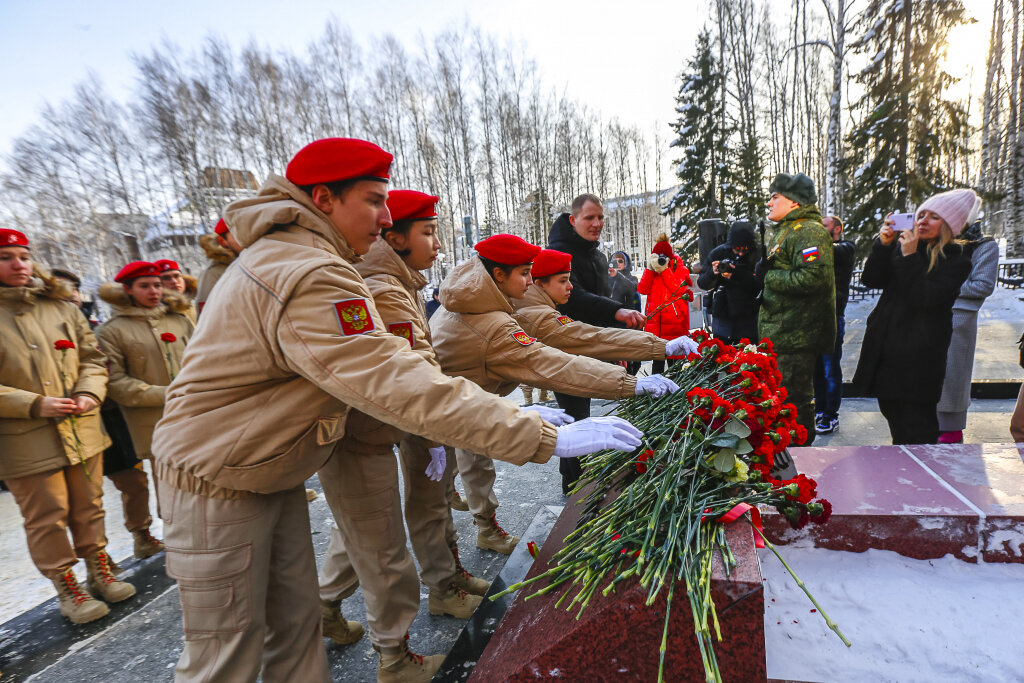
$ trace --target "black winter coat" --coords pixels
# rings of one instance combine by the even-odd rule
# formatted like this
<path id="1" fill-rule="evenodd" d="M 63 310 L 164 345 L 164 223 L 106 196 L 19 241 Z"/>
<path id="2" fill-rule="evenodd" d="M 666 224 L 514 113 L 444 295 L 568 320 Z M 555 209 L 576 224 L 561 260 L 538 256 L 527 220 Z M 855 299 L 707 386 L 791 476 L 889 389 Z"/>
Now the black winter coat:
<path id="1" fill-rule="evenodd" d="M 844 240 L 833 243 L 834 266 L 836 297 L 836 306 L 837 316 L 844 315 L 849 298 L 850 287 L 855 261 L 855 246 L 853 242 Z"/>
<path id="2" fill-rule="evenodd" d="M 916 253 L 903 257 L 898 241 L 887 247 L 876 239 L 863 271 L 862 282 L 866 287 L 883 289 L 879 300 L 869 317 L 853 383 L 862 395 L 895 400 L 937 403 L 940 397 L 952 331 L 952 307 L 971 270 L 971 261 L 957 244 L 946 245 L 945 254 L 929 274 L 927 250 L 922 242 Z"/>
<path id="3" fill-rule="evenodd" d="M 592 242 L 579 236 L 569 221 L 569 213 L 563 213 L 555 221 L 549 233 L 548 248 L 568 253 L 572 256 L 570 280 L 574 286 L 567 303 L 558 307 L 561 312 L 570 317 L 592 325 L 607 327 L 616 326 L 615 314 L 622 306 L 610 297 L 607 258 L 598 250 L 599 242 Z"/>
<path id="4" fill-rule="evenodd" d="M 641 311 L 640 300 L 637 290 L 638 281 L 631 273 L 631 260 L 628 255 L 620 251 L 612 254 L 613 260 L 616 253 L 621 254 L 625 261 L 625 267 L 614 276 L 609 276 L 610 298 L 619 303 L 621 308 Z"/>

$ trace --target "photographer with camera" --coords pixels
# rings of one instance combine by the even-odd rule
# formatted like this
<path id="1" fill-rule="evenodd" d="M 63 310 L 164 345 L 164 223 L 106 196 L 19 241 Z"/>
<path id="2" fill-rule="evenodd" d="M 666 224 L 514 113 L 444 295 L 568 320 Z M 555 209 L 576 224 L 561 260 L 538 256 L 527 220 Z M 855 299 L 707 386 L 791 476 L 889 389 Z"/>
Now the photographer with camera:
<path id="1" fill-rule="evenodd" d="M 685 287 L 691 284 L 688 270 L 678 256 L 674 253 L 667 234 L 661 233 L 658 237 L 647 262 L 647 266 L 637 286 L 638 293 L 647 296 L 645 313 L 647 318 L 644 330 L 669 341 L 689 333 L 689 300 L 684 300 L 683 296 Z M 672 359 L 667 361 L 653 360 L 653 373 L 660 374 Z"/>
<path id="2" fill-rule="evenodd" d="M 710 307 L 713 334 L 727 344 L 736 344 L 743 338 L 757 342 L 758 293 L 762 286 L 755 277 L 754 270 L 758 255 L 752 222 L 739 220 L 732 223 L 728 235 L 727 242 L 714 248 L 708 255 L 697 281 L 698 288 L 711 292 Z"/>

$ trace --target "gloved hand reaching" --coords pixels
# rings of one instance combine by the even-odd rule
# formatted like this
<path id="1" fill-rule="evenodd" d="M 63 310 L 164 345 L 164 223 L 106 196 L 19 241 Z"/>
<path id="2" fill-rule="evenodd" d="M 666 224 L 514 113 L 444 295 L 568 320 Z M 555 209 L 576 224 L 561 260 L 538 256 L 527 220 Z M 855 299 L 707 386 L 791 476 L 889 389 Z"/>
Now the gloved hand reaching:
<path id="1" fill-rule="evenodd" d="M 755 266 L 754 274 L 757 279 L 763 279 L 765 275 L 774 265 L 774 257 L 772 257 L 767 259 L 763 258 L 759 260 Z"/>
<path id="2" fill-rule="evenodd" d="M 632 451 L 640 445 L 643 433 L 627 421 L 617 417 L 607 416 L 589 418 L 558 428 L 554 455 L 561 458 L 577 457 L 608 449 Z"/>
<path id="3" fill-rule="evenodd" d="M 428 449 L 432 460 L 425 471 L 426 476 L 433 481 L 440 481 L 443 477 L 446 467 L 446 451 L 444 445 Z"/>
<path id="4" fill-rule="evenodd" d="M 684 335 L 668 341 L 666 345 L 666 356 L 684 356 L 698 352 L 698 344 L 688 337 Z"/>
<path id="5" fill-rule="evenodd" d="M 679 386 L 671 380 L 659 374 L 638 378 L 635 391 L 635 395 L 649 394 L 655 397 L 659 397 L 669 393 L 673 393 L 679 390 Z"/>
<path id="6" fill-rule="evenodd" d="M 557 427 L 569 424 L 576 420 L 563 410 L 540 405 L 525 406 L 521 408 L 521 412 L 533 411 L 538 413 L 542 419 Z"/>

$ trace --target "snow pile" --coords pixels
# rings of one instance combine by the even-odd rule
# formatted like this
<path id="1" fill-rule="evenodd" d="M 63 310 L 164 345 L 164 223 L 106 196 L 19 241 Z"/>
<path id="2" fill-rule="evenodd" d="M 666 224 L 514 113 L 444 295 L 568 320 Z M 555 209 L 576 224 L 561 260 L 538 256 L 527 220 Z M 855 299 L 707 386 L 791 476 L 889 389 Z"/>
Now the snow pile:
<path id="1" fill-rule="evenodd" d="M 765 580 L 765 622 L 768 678 L 790 680 L 859 682 L 1016 681 L 1024 670 L 1024 654 L 1016 624 L 1020 610 L 1019 587 L 1024 584 L 1024 564 L 969 564 L 948 556 L 934 560 L 913 560 L 889 551 L 871 550 L 861 554 L 813 548 L 806 545 L 787 545 L 781 553 L 854 646 L 848 649 L 835 636 L 777 559 L 767 550 L 758 551 Z"/>

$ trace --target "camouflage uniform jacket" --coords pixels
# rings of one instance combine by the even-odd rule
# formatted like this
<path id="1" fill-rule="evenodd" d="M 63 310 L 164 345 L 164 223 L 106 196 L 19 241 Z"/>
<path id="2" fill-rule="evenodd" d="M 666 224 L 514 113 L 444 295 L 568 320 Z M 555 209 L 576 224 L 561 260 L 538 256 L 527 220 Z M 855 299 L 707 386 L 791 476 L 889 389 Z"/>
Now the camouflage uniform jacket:
<path id="1" fill-rule="evenodd" d="M 835 285 L 831 236 L 823 228 L 818 207 L 812 204 L 795 208 L 779 223 L 767 247 L 771 265 L 764 278 L 762 302 L 759 317 L 759 336 L 771 338 L 776 352 L 787 353 L 808 352 L 823 353 L 833 350 L 836 334 Z"/>

